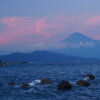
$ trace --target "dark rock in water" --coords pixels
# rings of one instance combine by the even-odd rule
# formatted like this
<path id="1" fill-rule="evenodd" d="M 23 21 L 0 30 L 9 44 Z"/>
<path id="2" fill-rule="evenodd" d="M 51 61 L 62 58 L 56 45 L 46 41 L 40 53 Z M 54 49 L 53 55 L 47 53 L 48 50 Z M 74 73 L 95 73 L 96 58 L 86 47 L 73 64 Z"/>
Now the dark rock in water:
<path id="1" fill-rule="evenodd" d="M 88 77 L 92 80 L 95 80 L 95 76 L 91 74 L 89 74 L 85 76 Z"/>
<path id="2" fill-rule="evenodd" d="M 90 85 L 90 83 L 84 80 L 79 80 L 76 84 L 80 86 L 82 86 L 86 87 Z"/>
<path id="3" fill-rule="evenodd" d="M 25 83 L 21 85 L 21 88 L 25 88 L 29 87 L 29 84 L 27 83 Z"/>
<path id="4" fill-rule="evenodd" d="M 72 88 L 71 84 L 67 81 L 62 81 L 57 85 L 57 89 L 61 91 L 65 91 L 71 89 Z"/>
<path id="5" fill-rule="evenodd" d="M 13 86 L 17 85 L 16 84 L 15 82 L 9 82 L 8 85 Z"/>
<path id="6" fill-rule="evenodd" d="M 41 80 L 41 84 L 49 84 L 53 81 L 49 78 L 45 78 Z"/>

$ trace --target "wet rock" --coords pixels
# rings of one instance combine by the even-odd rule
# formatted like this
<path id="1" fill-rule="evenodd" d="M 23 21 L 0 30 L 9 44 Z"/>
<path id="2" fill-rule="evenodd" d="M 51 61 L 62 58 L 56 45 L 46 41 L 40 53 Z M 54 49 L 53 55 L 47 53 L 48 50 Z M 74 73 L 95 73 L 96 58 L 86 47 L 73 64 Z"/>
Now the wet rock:
<path id="1" fill-rule="evenodd" d="M 20 86 L 21 88 L 25 88 L 29 87 L 29 84 L 27 83 L 25 83 Z"/>
<path id="2" fill-rule="evenodd" d="M 90 85 L 90 83 L 84 80 L 79 80 L 76 84 L 80 86 L 86 87 Z"/>
<path id="3" fill-rule="evenodd" d="M 41 84 L 49 84 L 53 81 L 49 78 L 45 78 L 41 80 Z"/>
<path id="4" fill-rule="evenodd" d="M 90 78 L 88 79 L 95 80 L 95 76 L 91 74 L 89 74 L 85 76 Z"/>
<path id="5" fill-rule="evenodd" d="M 62 81 L 57 85 L 57 89 L 61 91 L 65 91 L 71 89 L 72 88 L 71 84 L 67 81 Z"/>
<path id="6" fill-rule="evenodd" d="M 17 85 L 16 84 L 15 82 L 9 82 L 8 85 L 13 86 Z"/>

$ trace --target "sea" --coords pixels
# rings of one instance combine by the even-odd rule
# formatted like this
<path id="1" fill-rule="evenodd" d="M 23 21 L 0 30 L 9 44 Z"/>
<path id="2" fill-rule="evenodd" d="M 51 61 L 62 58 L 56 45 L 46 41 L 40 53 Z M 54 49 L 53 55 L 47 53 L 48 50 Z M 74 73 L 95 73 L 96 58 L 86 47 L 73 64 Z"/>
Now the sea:
<path id="1" fill-rule="evenodd" d="M 100 100 L 100 62 L 64 62 L 60 63 L 56 62 L 50 63 L 37 63 L 29 62 L 31 63 L 23 64 L 13 64 L 6 66 L 1 66 L 0 69 L 0 100 Z M 43 85 L 37 85 L 34 87 L 34 91 L 28 91 L 27 89 L 23 89 L 19 87 L 20 85 L 24 83 L 28 83 L 33 81 L 37 79 L 42 79 L 44 78 L 50 78 L 52 81 L 52 83 Z M 89 87 L 84 87 L 76 85 L 76 82 L 81 79 L 84 79 L 85 75 L 87 75 L 88 74 L 92 74 L 95 76 L 95 80 L 91 80 L 89 81 L 90 85 Z M 64 91 L 59 91 L 57 88 L 57 86 L 61 80 L 69 81 L 71 84 L 72 85 L 72 89 Z M 10 82 L 14 82 L 18 85 L 18 86 L 10 86 L 7 84 Z"/>

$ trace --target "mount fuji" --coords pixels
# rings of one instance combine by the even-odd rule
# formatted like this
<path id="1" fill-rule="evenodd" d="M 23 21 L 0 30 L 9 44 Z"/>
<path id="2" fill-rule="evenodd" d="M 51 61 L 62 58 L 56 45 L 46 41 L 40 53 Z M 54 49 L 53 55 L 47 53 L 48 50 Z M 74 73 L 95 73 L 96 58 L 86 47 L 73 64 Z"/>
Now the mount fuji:
<path id="1" fill-rule="evenodd" d="M 73 33 L 72 35 L 67 38 L 66 38 L 58 43 L 61 45 L 63 45 L 63 47 L 59 49 L 53 50 L 56 52 L 64 54 L 77 56 L 81 57 L 90 58 L 99 58 L 100 60 L 100 40 L 95 40 L 86 36 L 81 33 Z"/>

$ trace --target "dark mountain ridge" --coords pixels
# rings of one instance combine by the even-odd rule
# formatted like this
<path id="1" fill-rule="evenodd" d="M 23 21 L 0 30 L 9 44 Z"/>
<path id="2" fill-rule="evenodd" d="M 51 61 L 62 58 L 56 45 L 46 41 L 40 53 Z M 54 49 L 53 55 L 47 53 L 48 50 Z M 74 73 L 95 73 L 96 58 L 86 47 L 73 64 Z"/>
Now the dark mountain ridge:
<path id="1" fill-rule="evenodd" d="M 62 54 L 52 52 L 48 51 L 35 51 L 31 53 L 13 53 L 8 55 L 0 56 L 0 60 L 5 61 L 9 61 L 7 62 L 12 61 L 17 62 L 21 61 L 36 62 L 63 62 L 78 61 L 95 61 L 98 59 L 87 59 L 79 57 L 74 56 L 70 56 Z"/>

